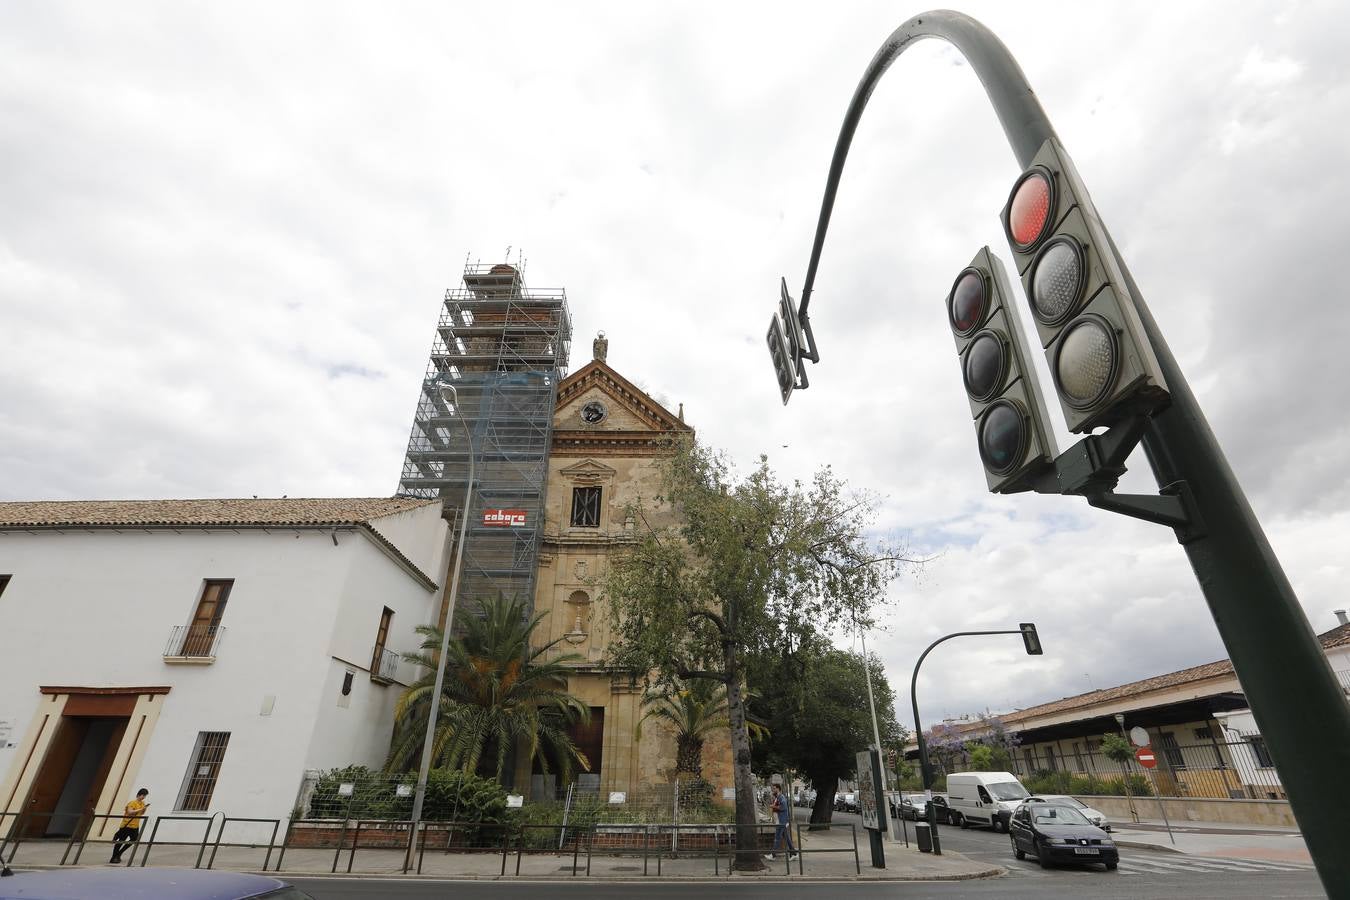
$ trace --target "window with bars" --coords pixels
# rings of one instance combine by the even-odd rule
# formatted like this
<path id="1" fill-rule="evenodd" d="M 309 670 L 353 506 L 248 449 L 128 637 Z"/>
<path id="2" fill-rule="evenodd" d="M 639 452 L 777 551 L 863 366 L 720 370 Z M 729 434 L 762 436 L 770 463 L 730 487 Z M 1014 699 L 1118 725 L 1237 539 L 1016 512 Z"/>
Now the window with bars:
<path id="1" fill-rule="evenodd" d="M 600 522 L 600 513 L 601 487 L 577 487 L 573 489 L 573 497 L 570 524 L 575 527 L 598 527 Z"/>
<path id="2" fill-rule="evenodd" d="M 209 807 L 212 795 L 219 776 L 219 772 L 230 736 L 229 732 L 200 732 L 184 782 L 177 807 L 180 811 L 206 811 Z"/>
<path id="3" fill-rule="evenodd" d="M 1264 737 L 1260 736 L 1252 736 L 1248 738 L 1252 751 L 1256 758 L 1258 766 L 1264 768 L 1274 767 L 1273 759 L 1270 754 Z"/>

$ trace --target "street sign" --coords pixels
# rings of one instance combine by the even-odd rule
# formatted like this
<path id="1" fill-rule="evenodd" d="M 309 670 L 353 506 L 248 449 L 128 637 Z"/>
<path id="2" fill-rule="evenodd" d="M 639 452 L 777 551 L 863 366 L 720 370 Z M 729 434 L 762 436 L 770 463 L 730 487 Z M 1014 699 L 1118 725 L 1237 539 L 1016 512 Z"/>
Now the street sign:
<path id="1" fill-rule="evenodd" d="M 1149 737 L 1145 729 L 1139 726 L 1135 726 L 1129 730 L 1129 740 L 1137 747 L 1145 747 L 1149 745 Z"/>
<path id="2" fill-rule="evenodd" d="M 1140 765 L 1148 769 L 1152 769 L 1156 767 L 1157 763 L 1155 756 L 1151 747 L 1145 746 L 1140 748 L 1135 752 L 1135 756 Z"/>

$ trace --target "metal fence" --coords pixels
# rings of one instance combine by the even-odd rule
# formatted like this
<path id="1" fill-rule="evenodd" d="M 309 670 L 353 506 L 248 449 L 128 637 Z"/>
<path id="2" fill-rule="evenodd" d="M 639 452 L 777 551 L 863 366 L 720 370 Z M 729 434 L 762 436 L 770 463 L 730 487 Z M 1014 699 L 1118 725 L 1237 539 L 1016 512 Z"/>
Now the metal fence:
<path id="1" fill-rule="evenodd" d="M 1182 745 L 1172 740 L 1155 741 L 1152 746 L 1158 766 L 1151 770 L 1141 767 L 1134 758 L 1122 764 L 1108 759 L 1101 753 L 1097 741 L 1061 741 L 1053 745 L 1041 744 L 1015 749 L 1010 768 L 1032 791 L 1053 792 L 1037 785 L 1047 784 L 1058 793 L 1091 794 L 1121 794 L 1125 777 L 1129 776 L 1131 792 L 1171 797 L 1284 800 L 1288 799 L 1263 738 L 1259 735 L 1245 735 L 1239 740 L 1208 739 Z M 964 767 L 958 763 L 953 769 L 960 772 Z"/>

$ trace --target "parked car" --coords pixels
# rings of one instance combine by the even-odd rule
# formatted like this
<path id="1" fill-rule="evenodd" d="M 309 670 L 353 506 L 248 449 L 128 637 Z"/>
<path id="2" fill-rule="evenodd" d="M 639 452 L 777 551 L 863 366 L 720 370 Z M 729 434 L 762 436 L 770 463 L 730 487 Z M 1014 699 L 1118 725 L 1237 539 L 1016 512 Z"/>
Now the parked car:
<path id="1" fill-rule="evenodd" d="M 903 818 L 913 821 L 926 820 L 927 812 L 927 801 L 924 793 L 910 792 L 901 794 L 899 813 Z"/>
<path id="2" fill-rule="evenodd" d="M 951 823 L 948 799 L 945 794 L 937 794 L 935 793 L 930 801 L 933 805 L 935 822 L 939 824 L 947 824 Z"/>
<path id="3" fill-rule="evenodd" d="M 19 872 L 0 881 L 0 898 L 22 898 L 26 900 L 66 900 L 86 897 L 101 900 L 141 900 L 148 897 L 162 897 L 177 900 L 244 900 L 248 898 L 266 898 L 270 900 L 312 900 L 309 895 L 276 878 L 240 873 L 174 868 L 101 868 Z"/>
<path id="4" fill-rule="evenodd" d="M 1005 830 L 1014 810 L 1030 795 L 1014 774 L 1007 772 L 965 772 L 950 774 L 947 779 L 947 793 L 952 823 L 964 827 L 970 824 L 987 825 L 996 831 Z"/>
<path id="5" fill-rule="evenodd" d="M 835 802 L 835 807 L 836 811 L 850 812 L 857 813 L 859 809 L 856 792 L 843 792 L 836 795 Z"/>
<path id="6" fill-rule="evenodd" d="M 1092 824 L 1108 832 L 1112 830 L 1110 824 L 1106 819 L 1105 814 L 1085 804 L 1073 797 L 1066 795 L 1033 795 L 1025 800 L 1024 803 L 1038 803 L 1045 802 L 1075 807 Z"/>
<path id="7" fill-rule="evenodd" d="M 1028 852 L 1036 856 L 1040 866 L 1045 867 L 1054 862 L 1085 864 L 1103 864 L 1109 870 L 1116 870 L 1119 859 L 1118 850 L 1108 833 L 1093 825 L 1073 806 L 1050 803 L 1023 803 L 1014 813 L 1009 822 L 1009 832 L 1014 856 L 1021 861 Z"/>

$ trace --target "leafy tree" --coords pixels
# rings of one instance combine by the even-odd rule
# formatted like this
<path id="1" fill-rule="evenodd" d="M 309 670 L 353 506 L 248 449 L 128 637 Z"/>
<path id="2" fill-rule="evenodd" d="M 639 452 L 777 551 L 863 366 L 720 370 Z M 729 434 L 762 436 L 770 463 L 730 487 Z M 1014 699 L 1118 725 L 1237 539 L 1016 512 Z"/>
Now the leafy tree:
<path id="1" fill-rule="evenodd" d="M 986 744 L 971 741 L 965 745 L 969 756 L 970 771 L 996 771 L 993 748 Z"/>
<path id="2" fill-rule="evenodd" d="M 804 774 L 817 792 L 810 819 L 812 825 L 825 825 L 832 821 L 834 799 L 840 779 L 855 774 L 856 754 L 872 744 L 873 733 L 863 661 L 859 656 L 827 646 L 810 651 L 804 650 L 767 664 L 762 661 L 752 669 L 758 683 L 766 684 L 766 696 L 753 707 L 764 712 L 773 734 L 761 762 L 771 770 L 794 769 Z M 895 718 L 893 692 L 886 680 L 883 666 L 875 656 L 868 656 L 883 748 L 902 741 L 903 732 Z"/>
<path id="3" fill-rule="evenodd" d="M 663 684 L 649 687 L 643 697 L 644 712 L 637 726 L 636 735 L 640 740 L 643 724 L 650 719 L 666 723 L 674 730 L 677 744 L 676 772 L 702 777 L 702 750 L 707 737 L 713 732 L 730 727 L 725 686 L 709 680 L 699 679 L 687 683 Z M 763 737 L 768 731 L 755 722 L 748 722 L 751 737 Z"/>
<path id="4" fill-rule="evenodd" d="M 1107 758 L 1118 763 L 1125 763 L 1134 756 L 1133 746 L 1122 736 L 1114 733 L 1109 733 L 1102 736 L 1101 750 Z"/>
<path id="5" fill-rule="evenodd" d="M 748 657 L 793 648 L 804 639 L 838 627 L 870 627 L 872 610 L 907 559 L 896 548 L 869 542 L 864 533 L 877 508 L 874 497 L 849 492 L 828 468 L 819 471 L 809 485 L 781 483 L 763 458 L 748 476 L 737 479 L 720 456 L 695 444 L 683 444 L 667 462 L 662 496 L 655 499 L 672 513 L 670 525 L 651 522 L 644 507 L 633 510 L 642 523 L 626 551 L 612 559 L 600 584 L 609 604 L 613 636 L 609 662 L 631 671 L 654 673 L 657 679 L 708 679 L 725 685 L 735 774 L 738 868 L 763 868 L 755 847 L 755 812 L 750 743 L 743 688 Z"/>
<path id="6" fill-rule="evenodd" d="M 561 639 L 531 648 L 531 636 L 547 612 L 529 617 L 523 601 L 502 599 L 480 602 L 478 614 L 461 616 L 462 634 L 449 642 L 445 676 L 433 745 L 433 765 L 504 779 L 516 747 L 521 747 L 546 771 L 555 764 L 568 781 L 575 765 L 589 771 L 589 762 L 566 732 L 571 722 L 588 720 L 589 708 L 567 691 L 568 664 L 583 659 L 578 653 L 553 654 Z M 425 737 L 442 631 L 434 626 L 421 626 L 416 630 L 424 637 L 421 652 L 404 654 L 404 658 L 422 667 L 426 672 L 403 693 L 395 707 L 395 731 L 385 771 L 407 771 L 417 768 Z"/>

